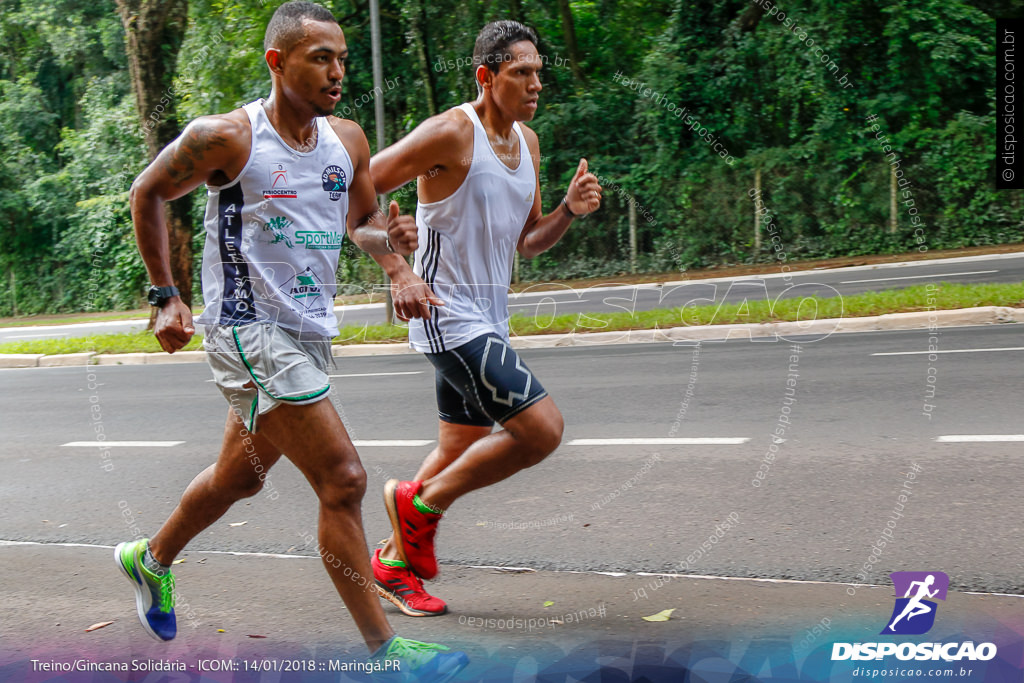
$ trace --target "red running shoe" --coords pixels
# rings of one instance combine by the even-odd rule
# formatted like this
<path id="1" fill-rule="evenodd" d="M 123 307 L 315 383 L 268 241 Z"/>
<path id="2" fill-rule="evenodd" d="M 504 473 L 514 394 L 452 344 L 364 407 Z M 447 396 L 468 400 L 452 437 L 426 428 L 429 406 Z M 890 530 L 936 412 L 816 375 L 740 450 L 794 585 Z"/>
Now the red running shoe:
<path id="1" fill-rule="evenodd" d="M 374 577 L 379 595 L 393 603 L 406 615 L 417 617 L 422 616 L 438 616 L 447 613 L 447 607 L 444 601 L 427 593 L 418 577 L 406 567 L 394 567 L 383 564 L 379 558 L 381 549 L 377 549 L 371 561 Z"/>
<path id="2" fill-rule="evenodd" d="M 434 538 L 442 513 L 428 514 L 422 512 L 415 507 L 413 500 L 422 488 L 422 481 L 401 481 L 394 479 L 386 482 L 384 494 L 385 503 L 394 532 L 397 550 L 409 569 L 419 577 L 426 580 L 433 578 L 439 573 L 434 549 Z"/>

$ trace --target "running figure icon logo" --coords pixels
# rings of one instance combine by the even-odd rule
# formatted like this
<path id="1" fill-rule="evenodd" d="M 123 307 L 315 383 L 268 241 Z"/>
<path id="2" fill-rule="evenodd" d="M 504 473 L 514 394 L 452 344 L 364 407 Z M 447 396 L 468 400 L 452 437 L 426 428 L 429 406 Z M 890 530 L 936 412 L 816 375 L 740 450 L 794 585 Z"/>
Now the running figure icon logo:
<path id="1" fill-rule="evenodd" d="M 893 580 L 896 596 L 894 608 L 887 625 L 881 634 L 918 635 L 928 632 L 934 624 L 938 604 L 926 597 L 945 601 L 950 578 L 943 572 L 933 571 L 931 572 L 894 572 L 890 575 Z"/>

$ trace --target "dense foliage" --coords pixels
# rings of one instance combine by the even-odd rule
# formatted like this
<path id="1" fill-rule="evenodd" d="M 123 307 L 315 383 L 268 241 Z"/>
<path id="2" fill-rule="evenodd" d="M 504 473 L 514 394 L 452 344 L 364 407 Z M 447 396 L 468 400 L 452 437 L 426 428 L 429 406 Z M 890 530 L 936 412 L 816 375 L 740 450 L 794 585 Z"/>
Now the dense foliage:
<path id="1" fill-rule="evenodd" d="M 386 139 L 393 142 L 430 114 L 476 97 L 471 72 L 464 64 L 479 28 L 490 19 L 517 18 L 537 28 L 547 61 L 541 105 L 533 126 L 540 136 L 545 207 L 554 208 L 582 155 L 607 186 L 603 210 L 576 225 L 557 248 L 520 266 L 524 279 L 610 275 L 629 269 L 629 205 L 634 204 L 641 270 L 675 270 L 703 265 L 1015 242 L 1024 240 L 1024 193 L 994 190 L 994 18 L 1014 13 L 1014 2 L 983 1 L 781 0 L 634 1 L 382 0 L 385 88 L 372 92 L 368 3 L 332 0 L 326 3 L 342 21 L 352 56 L 339 113 L 360 122 L 375 147 L 372 99 L 383 97 L 387 121 Z M 127 207 L 127 188 L 148 159 L 130 85 L 122 27 L 113 0 L 0 0 L 0 315 L 131 307 L 141 303 L 146 277 L 135 249 Z M 260 0 L 191 0 L 189 28 L 175 66 L 176 84 L 170 94 L 182 119 L 224 111 L 267 93 L 269 82 L 261 50 L 262 33 L 277 3 Z M 343 255 L 339 277 L 353 284 L 379 281 L 373 262 L 350 247 Z M 755 247 L 755 209 L 764 207 L 759 246 Z M 414 208 L 414 192 L 398 192 L 404 210 Z M 900 175 L 893 226 L 893 169 Z M 761 205 L 751 195 L 759 173 Z M 206 196 L 195 192 L 197 220 Z"/>

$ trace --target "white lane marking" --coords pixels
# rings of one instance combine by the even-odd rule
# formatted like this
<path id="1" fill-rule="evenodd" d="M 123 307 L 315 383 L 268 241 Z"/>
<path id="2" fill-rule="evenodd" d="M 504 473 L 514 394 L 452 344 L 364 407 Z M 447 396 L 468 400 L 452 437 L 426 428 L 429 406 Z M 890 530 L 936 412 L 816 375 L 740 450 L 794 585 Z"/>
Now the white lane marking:
<path id="1" fill-rule="evenodd" d="M 698 580 L 715 580 L 782 584 L 839 586 L 881 588 L 891 591 L 891 586 L 858 583 L 789 579 L 779 579 L 707 575 L 641 572 L 577 571 L 562 570 L 545 570 L 549 574 L 592 574 L 619 578 L 659 576 Z M 75 543 L 16 541 L 0 539 L 0 547 L 35 546 L 43 546 L 77 548 L 92 548 L 108 550 L 115 548 L 110 545 Z M 251 552 L 219 551 L 188 551 L 188 554 L 212 554 L 231 555 L 241 557 L 255 557 L 285 559 L 320 559 L 319 555 L 299 555 Z M 504 570 L 513 573 L 537 573 L 538 570 L 527 567 L 506 567 L 490 565 L 492 566 L 469 566 L 470 569 Z M 962 594 L 1024 598 L 1024 595 L 1004 593 L 972 592 Z"/>
<path id="2" fill-rule="evenodd" d="M 484 569 L 497 570 L 509 573 L 537 573 L 536 569 L 525 567 L 515 567 L 491 565 L 481 565 L 479 566 L 470 566 L 471 569 Z"/>
<path id="3" fill-rule="evenodd" d="M 686 438 L 635 438 L 601 439 L 574 439 L 567 442 L 565 446 L 617 446 L 640 445 L 739 445 L 749 441 L 750 437 L 688 437 Z M 181 441 L 78 441 L 62 444 L 62 447 L 172 447 L 186 443 Z M 431 439 L 382 439 L 380 440 L 354 440 L 353 445 L 357 447 L 424 447 L 436 442 Z"/>
<path id="4" fill-rule="evenodd" d="M 387 376 L 416 375 L 423 374 L 423 371 L 404 371 L 400 372 L 390 372 L 370 373 L 336 374 L 328 375 L 329 378 L 345 378 L 364 377 Z M 203 380 L 210 383 L 217 381 L 214 379 Z"/>
<path id="5" fill-rule="evenodd" d="M 75 441 L 62 444 L 62 447 L 97 447 L 101 448 L 108 447 L 136 447 L 140 448 L 147 447 L 171 447 L 183 444 L 185 441 Z"/>
<path id="6" fill-rule="evenodd" d="M 185 555 L 192 553 L 214 554 L 287 559 L 319 559 L 319 556 L 299 555 L 272 553 L 250 552 L 220 551 L 188 551 Z M 0 547 L 9 546 L 50 546 L 74 548 L 89 548 L 112 549 L 116 546 L 95 544 L 73 543 L 49 543 L 26 541 L 20 541 L 0 540 Z"/>
<path id="7" fill-rule="evenodd" d="M 657 287 L 657 282 L 647 285 L 632 285 L 597 287 L 585 289 L 577 289 L 557 288 L 549 290 L 514 293 L 510 293 L 510 298 L 514 299 L 522 297 L 549 297 L 560 294 L 570 295 L 596 291 L 616 291 L 641 288 L 650 288 Z M 336 305 L 334 311 L 342 313 L 346 311 L 381 309 L 385 307 L 385 303 L 374 303 L 372 304 L 344 305 Z M 519 305 L 523 306 L 536 304 L 510 304 L 510 306 Z M 576 299 L 567 299 L 574 302 L 581 301 Z"/>
<path id="8" fill-rule="evenodd" d="M 936 437 L 936 441 L 942 443 L 969 443 L 973 442 L 984 443 L 1015 442 L 1020 442 L 1024 441 L 1024 434 L 1006 434 L 1002 435 L 996 434 L 980 435 L 948 435 Z"/>
<path id="9" fill-rule="evenodd" d="M 523 303 L 509 304 L 508 308 L 517 307 L 539 307 L 543 305 L 566 303 L 581 303 L 590 301 L 585 299 L 573 299 L 557 300 L 550 297 L 550 301 L 541 300 L 535 303 Z"/>
<path id="10" fill-rule="evenodd" d="M 49 334 L 41 334 L 19 335 L 8 335 L 2 337 L 6 340 L 19 339 L 26 339 L 28 340 L 55 337 L 65 337 L 66 333 L 51 333 Z"/>
<path id="11" fill-rule="evenodd" d="M 334 307 L 335 312 L 339 312 L 361 310 L 369 310 L 382 309 L 386 306 L 386 302 L 379 302 L 377 303 L 355 304 L 336 304 Z"/>
<path id="12" fill-rule="evenodd" d="M 616 284 L 579 288 L 555 287 L 549 289 L 518 292 L 514 292 L 510 293 L 510 298 L 515 299 L 529 297 L 540 297 L 551 296 L 559 294 L 572 294 L 579 295 L 593 292 L 626 291 L 636 289 L 656 289 L 660 287 L 662 283 L 653 283 L 627 284 Z"/>
<path id="13" fill-rule="evenodd" d="M 402 371 L 400 372 L 389 372 L 367 373 L 343 374 L 337 374 L 327 375 L 331 378 L 343 378 L 366 377 L 389 376 L 414 375 L 423 374 L 423 371 Z"/>
<path id="14" fill-rule="evenodd" d="M 998 347 L 996 348 L 960 349 L 951 349 L 932 351 L 914 351 L 873 353 L 872 356 L 890 356 L 913 355 L 921 355 L 934 353 L 937 354 L 962 353 L 996 352 L 1011 351 L 1023 351 L 1024 347 Z"/>
<path id="15" fill-rule="evenodd" d="M 687 438 L 620 438 L 598 439 L 572 439 L 564 445 L 571 446 L 638 445 L 736 445 L 745 443 L 749 441 L 749 437 L 691 437 Z"/>
<path id="16" fill-rule="evenodd" d="M 849 284 L 901 280 L 946 277 L 969 275 L 997 273 L 999 270 L 985 270 L 983 271 L 974 271 L 954 273 L 949 273 L 929 275 L 906 276 L 898 277 L 882 278 L 847 281 L 841 281 L 840 284 Z"/>
<path id="17" fill-rule="evenodd" d="M 30 329 L 39 331 L 60 330 L 81 329 L 91 327 L 111 327 L 125 325 L 148 325 L 149 319 L 129 319 L 127 320 L 105 321 L 82 323 L 78 323 L 51 325 L 29 325 L 21 326 L 22 329 Z M 15 329 L 13 328 L 2 328 L 5 329 Z"/>
<path id="18" fill-rule="evenodd" d="M 95 544 L 71 543 L 48 543 L 28 541 L 22 541 L 0 540 L 0 547 L 7 546 L 45 546 L 68 547 L 82 547 L 91 548 L 112 549 L 116 546 L 111 546 Z"/>

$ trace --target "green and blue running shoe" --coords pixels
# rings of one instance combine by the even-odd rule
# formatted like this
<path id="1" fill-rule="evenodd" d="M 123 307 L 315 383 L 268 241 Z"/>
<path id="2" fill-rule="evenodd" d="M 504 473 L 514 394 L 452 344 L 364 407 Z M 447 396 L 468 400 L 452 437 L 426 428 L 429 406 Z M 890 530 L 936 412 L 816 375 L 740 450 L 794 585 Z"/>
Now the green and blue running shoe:
<path id="1" fill-rule="evenodd" d="M 469 664 L 468 655 L 460 651 L 451 651 L 447 646 L 416 641 L 394 636 L 369 658 L 372 663 L 380 662 L 380 668 L 372 674 L 374 679 L 382 681 L 400 681 L 404 683 L 442 683 L 451 680 Z"/>
<path id="2" fill-rule="evenodd" d="M 174 577 L 169 571 L 161 577 L 144 567 L 143 559 L 147 549 L 149 538 L 135 541 L 119 543 L 115 549 L 115 560 L 120 570 L 132 583 L 135 590 L 138 616 L 145 630 L 152 636 L 161 641 L 171 641 L 176 636 L 176 620 L 174 612 Z"/>

